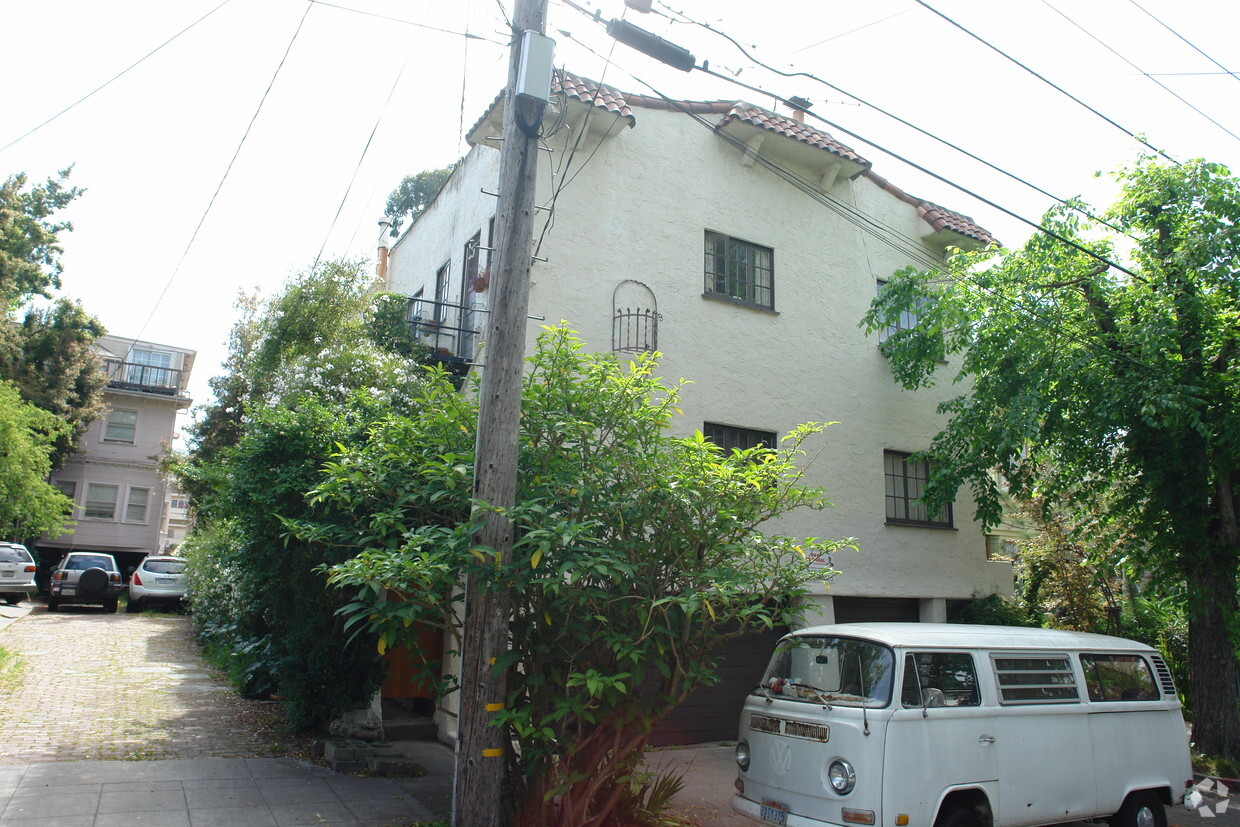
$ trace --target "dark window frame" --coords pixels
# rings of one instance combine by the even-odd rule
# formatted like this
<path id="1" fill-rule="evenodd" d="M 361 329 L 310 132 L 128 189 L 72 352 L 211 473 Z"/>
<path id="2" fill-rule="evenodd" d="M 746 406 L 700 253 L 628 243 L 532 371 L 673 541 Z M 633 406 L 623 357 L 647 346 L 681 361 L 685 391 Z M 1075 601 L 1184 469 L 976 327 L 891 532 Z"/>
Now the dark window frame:
<path id="1" fill-rule="evenodd" d="M 887 524 L 940 528 L 954 528 L 953 504 L 949 503 L 933 513 L 920 502 L 920 496 L 930 478 L 932 468 L 928 459 L 910 462 L 911 453 L 892 450 L 884 450 L 884 471 L 885 517 Z M 900 470 L 899 474 L 895 473 L 896 468 Z"/>
<path id="2" fill-rule="evenodd" d="M 777 447 L 778 435 L 774 432 L 757 429 L 734 426 L 711 422 L 704 422 L 702 430 L 704 436 L 707 440 L 729 452 L 733 450 L 746 450 L 760 446 L 772 449 Z"/>
<path id="3" fill-rule="evenodd" d="M 770 248 L 707 229 L 704 240 L 704 295 L 751 307 L 772 311 L 775 307 L 774 266 L 774 250 Z M 761 283 L 764 273 L 765 284 Z"/>

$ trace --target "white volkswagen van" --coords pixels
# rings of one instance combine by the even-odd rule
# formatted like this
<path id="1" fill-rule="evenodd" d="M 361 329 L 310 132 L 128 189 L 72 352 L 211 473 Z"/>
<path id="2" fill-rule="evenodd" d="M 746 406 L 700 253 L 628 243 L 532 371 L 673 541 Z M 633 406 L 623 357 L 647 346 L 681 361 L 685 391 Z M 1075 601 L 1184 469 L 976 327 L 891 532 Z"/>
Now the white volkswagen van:
<path id="1" fill-rule="evenodd" d="M 1193 782 L 1186 732 L 1170 671 L 1154 648 L 1129 640 L 1090 634 L 1028 628 L 912 623 L 860 623 L 811 627 L 783 637 L 761 682 L 746 698 L 736 752 L 739 770 L 733 809 L 762 823 L 794 827 L 871 824 L 881 827 L 1013 827 L 1108 817 L 1114 827 L 1166 827 L 1165 806 L 1181 802 Z"/>

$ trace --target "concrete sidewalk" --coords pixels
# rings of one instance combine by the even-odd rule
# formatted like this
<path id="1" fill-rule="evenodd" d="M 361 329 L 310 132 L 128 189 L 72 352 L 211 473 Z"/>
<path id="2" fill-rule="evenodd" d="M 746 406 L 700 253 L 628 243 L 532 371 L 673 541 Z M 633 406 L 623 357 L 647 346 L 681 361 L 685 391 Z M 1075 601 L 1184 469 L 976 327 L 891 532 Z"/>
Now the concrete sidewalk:
<path id="1" fill-rule="evenodd" d="M 451 790 L 451 750 L 441 744 L 401 745 L 409 755 L 423 762 L 428 771 L 426 777 L 391 779 L 340 775 L 322 767 L 290 759 L 189 759 L 183 760 L 54 762 L 0 766 L 0 824 L 24 827 L 104 827 L 146 824 L 161 827 L 274 827 L 278 825 L 415 825 L 445 817 Z"/>

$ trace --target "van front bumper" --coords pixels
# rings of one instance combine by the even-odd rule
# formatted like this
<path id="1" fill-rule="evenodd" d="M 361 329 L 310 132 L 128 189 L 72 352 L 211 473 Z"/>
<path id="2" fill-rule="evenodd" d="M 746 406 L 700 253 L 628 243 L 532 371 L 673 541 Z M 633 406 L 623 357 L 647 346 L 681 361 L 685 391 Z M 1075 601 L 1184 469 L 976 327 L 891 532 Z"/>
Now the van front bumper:
<path id="1" fill-rule="evenodd" d="M 732 809 L 738 813 L 752 819 L 756 822 L 769 825 L 775 823 L 761 817 L 762 805 L 737 793 L 732 799 Z M 785 824 L 789 827 L 842 827 L 831 822 L 807 817 L 787 812 Z"/>

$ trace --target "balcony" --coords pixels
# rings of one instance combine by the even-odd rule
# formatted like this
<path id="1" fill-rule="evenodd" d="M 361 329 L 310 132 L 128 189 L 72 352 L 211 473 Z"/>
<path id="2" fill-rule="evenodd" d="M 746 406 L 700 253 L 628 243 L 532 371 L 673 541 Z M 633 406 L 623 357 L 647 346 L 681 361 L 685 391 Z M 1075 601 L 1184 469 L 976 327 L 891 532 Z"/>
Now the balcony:
<path id="1" fill-rule="evenodd" d="M 430 358 L 450 373 L 457 375 L 465 375 L 473 363 L 473 357 L 482 317 L 486 311 L 482 308 L 450 303 L 416 299 L 410 302 L 410 317 L 408 322 L 417 342 L 430 350 Z"/>
<path id="2" fill-rule="evenodd" d="M 126 390 L 170 396 L 177 396 L 180 392 L 182 370 L 136 363 L 112 358 L 104 358 L 104 370 L 108 381 L 107 385 L 109 389 Z"/>

